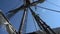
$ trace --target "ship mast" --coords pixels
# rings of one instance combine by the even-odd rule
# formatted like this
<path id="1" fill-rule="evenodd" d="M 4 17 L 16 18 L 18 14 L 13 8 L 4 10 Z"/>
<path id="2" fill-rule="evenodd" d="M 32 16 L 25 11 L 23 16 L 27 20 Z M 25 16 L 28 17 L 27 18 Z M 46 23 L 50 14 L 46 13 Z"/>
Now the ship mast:
<path id="1" fill-rule="evenodd" d="M 36 21 L 39 27 L 43 29 L 42 30 L 46 32 L 48 34 L 57 34 L 44 22 L 33 10 L 29 7 L 33 6 L 35 6 L 39 3 L 42 3 L 46 0 L 38 0 L 32 3 L 30 3 L 30 0 L 24 0 L 24 4 L 17 8 L 13 10 L 9 11 L 7 16 L 9 17 L 7 18 L 10 18 L 20 10 L 24 10 L 23 14 L 19 28 L 18 33 L 18 34 L 22 34 L 23 32 L 24 25 L 26 20 L 26 17 L 28 12 L 26 10 L 29 8 L 30 10 L 32 15 Z M 9 26 L 8 24 L 7 26 Z M 15 31 L 15 33 L 16 33 L 16 32 Z"/>
<path id="2" fill-rule="evenodd" d="M 23 33 L 23 30 L 25 22 L 27 19 L 26 20 L 27 14 L 27 9 L 28 8 L 24 7 L 24 11 L 21 21 L 18 33 L 21 34 Z M 30 4 L 30 1 L 28 0 L 24 0 L 24 6 L 26 6 Z"/>
<path id="3" fill-rule="evenodd" d="M 44 22 L 34 11 L 30 8 L 29 8 L 31 12 L 37 23 L 39 27 L 43 29 L 47 34 L 57 34 Z"/>

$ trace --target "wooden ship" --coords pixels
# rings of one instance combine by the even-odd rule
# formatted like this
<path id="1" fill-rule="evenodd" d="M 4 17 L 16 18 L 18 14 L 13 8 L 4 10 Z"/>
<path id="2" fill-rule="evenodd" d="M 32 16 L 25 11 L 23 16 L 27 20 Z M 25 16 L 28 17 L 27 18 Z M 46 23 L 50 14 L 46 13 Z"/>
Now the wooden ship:
<path id="1" fill-rule="evenodd" d="M 50 26 L 48 26 L 36 13 L 30 8 L 33 6 L 35 6 L 36 9 L 36 5 L 40 3 L 42 3 L 46 0 L 38 0 L 31 3 L 30 0 L 24 0 L 24 4 L 17 8 L 12 10 L 8 11 L 7 15 L 8 13 L 7 17 L 8 15 L 7 19 L 5 15 L 4 17 L 4 13 L 3 15 L 2 11 L 0 11 L 0 18 L 1 22 L 0 20 L 0 25 L 3 24 L 7 27 L 6 28 L 7 32 L 10 34 L 60 34 L 57 30 L 57 28 L 55 29 L 51 29 Z M 23 31 L 22 30 L 24 26 L 25 23 L 24 23 L 26 19 L 28 11 L 27 10 L 29 9 L 36 22 L 41 30 L 36 31 L 34 32 L 26 33 L 22 33 Z M 18 31 L 15 30 L 15 29 L 11 24 L 8 19 L 9 19 L 13 16 L 18 12 L 20 11 L 18 10 L 25 10 L 22 12 L 24 12 L 22 17 L 20 26 L 19 27 Z M 4 22 L 5 23 L 3 23 L 3 22 Z M 60 30 L 59 29 L 59 31 L 60 31 Z"/>

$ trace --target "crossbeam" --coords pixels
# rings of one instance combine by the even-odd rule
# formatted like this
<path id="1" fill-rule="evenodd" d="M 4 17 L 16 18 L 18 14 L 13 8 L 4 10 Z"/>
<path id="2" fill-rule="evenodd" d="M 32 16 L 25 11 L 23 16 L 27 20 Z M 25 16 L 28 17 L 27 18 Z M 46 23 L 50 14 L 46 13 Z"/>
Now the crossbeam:
<path id="1" fill-rule="evenodd" d="M 46 0 L 41 1 L 43 0 L 39 0 L 32 3 L 30 3 L 27 5 L 28 4 L 24 5 L 24 4 L 17 8 L 9 11 L 6 13 L 8 14 L 7 17 L 10 18 L 18 12 L 20 11 L 18 10 L 24 10 L 22 9 L 27 8 L 33 6 L 34 6 L 40 3 L 42 3 Z M 28 2 L 27 1 L 27 3 L 28 3 Z"/>

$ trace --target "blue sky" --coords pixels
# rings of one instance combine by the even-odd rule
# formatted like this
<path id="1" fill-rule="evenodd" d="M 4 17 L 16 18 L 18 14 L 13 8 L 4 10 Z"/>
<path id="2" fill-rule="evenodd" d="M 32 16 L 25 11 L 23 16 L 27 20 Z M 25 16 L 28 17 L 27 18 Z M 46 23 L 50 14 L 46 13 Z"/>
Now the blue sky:
<path id="1" fill-rule="evenodd" d="M 60 27 L 60 13 L 54 12 L 53 11 L 45 10 L 45 9 L 38 8 L 37 11 L 35 11 L 36 13 L 39 14 L 40 17 L 52 28 Z M 8 11 L 14 9 L 20 6 L 23 4 L 22 0 L 0 0 L 0 8 L 2 10 L 4 14 Z M 46 8 L 54 9 L 60 11 L 60 2 L 59 2 L 60 0 L 48 0 L 41 4 L 38 4 L 39 6 L 46 7 Z M 30 12 L 28 12 L 28 21 L 27 21 L 26 27 L 27 27 L 26 32 L 33 32 L 33 31 L 36 31 L 36 28 L 37 28 L 37 30 L 39 30 L 39 27 L 36 25 L 36 28 L 35 28 L 35 26 L 33 22 L 34 22 L 32 18 L 32 16 Z M 19 12 L 9 20 L 15 28 L 18 29 L 19 28 L 19 24 L 21 22 L 21 18 L 23 13 L 23 10 L 21 10 L 21 12 Z M 1 34 L 4 34 L 4 33 L 7 34 L 7 32 L 4 30 L 4 28 L 0 28 L 0 32 Z M 47 1 L 54 3 L 54 4 L 59 5 L 59 6 L 56 6 L 52 4 L 47 2 Z M 32 6 L 33 10 L 35 9 Z M 3 32 L 5 32 L 3 33 Z M 57 2 L 56 2 L 57 1 Z M 35 22 L 36 23 L 36 22 Z M 32 25 L 32 26 L 31 25 Z"/>

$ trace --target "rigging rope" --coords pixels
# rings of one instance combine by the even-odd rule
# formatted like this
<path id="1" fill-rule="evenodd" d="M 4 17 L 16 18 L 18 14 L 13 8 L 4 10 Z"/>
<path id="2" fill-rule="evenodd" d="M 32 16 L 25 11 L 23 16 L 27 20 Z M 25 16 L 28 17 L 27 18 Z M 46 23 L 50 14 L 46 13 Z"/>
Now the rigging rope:
<path id="1" fill-rule="evenodd" d="M 34 20 L 35 20 L 33 16 L 32 16 L 35 28 L 36 28 L 36 32 L 37 30 L 36 24 Z"/>
<path id="2" fill-rule="evenodd" d="M 31 8 L 29 8 L 31 12 L 39 26 L 41 25 L 46 33 L 49 34 L 54 33 L 52 34 L 56 34 L 45 22 L 37 15 L 36 14 Z"/>
<path id="3" fill-rule="evenodd" d="M 45 7 L 39 6 L 36 7 L 44 9 L 51 11 L 57 12 L 60 13 L 60 11 L 51 9 Z"/>
<path id="4" fill-rule="evenodd" d="M 57 5 L 54 3 L 47 0 L 45 1 L 52 5 L 59 7 L 60 7 L 59 5 Z"/>
<path id="5" fill-rule="evenodd" d="M 26 34 L 26 30 L 27 26 L 26 28 L 27 24 L 28 14 L 28 8 L 25 10 L 27 11 L 25 23 L 25 32 Z"/>
<path id="6" fill-rule="evenodd" d="M 35 7 L 35 12 L 37 9 L 37 5 L 33 6 Z M 33 1 L 34 3 L 34 0 Z"/>

